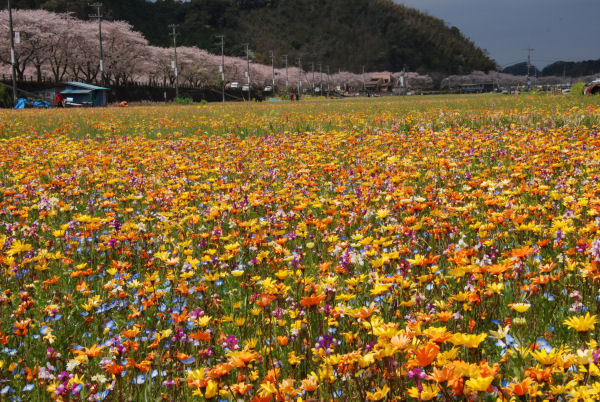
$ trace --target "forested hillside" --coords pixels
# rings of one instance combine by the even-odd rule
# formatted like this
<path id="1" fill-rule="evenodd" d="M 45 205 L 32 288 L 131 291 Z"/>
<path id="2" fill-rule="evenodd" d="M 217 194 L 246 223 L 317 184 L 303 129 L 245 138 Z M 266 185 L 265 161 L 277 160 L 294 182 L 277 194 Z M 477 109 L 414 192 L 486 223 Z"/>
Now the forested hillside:
<path id="1" fill-rule="evenodd" d="M 214 35 L 225 34 L 225 53 L 231 55 L 243 55 L 243 42 L 249 42 L 253 53 L 253 59 L 259 62 L 269 62 L 270 49 L 274 49 L 277 55 L 289 54 L 290 63 L 302 56 L 305 66 L 313 61 L 337 69 L 359 71 L 364 65 L 367 70 L 400 70 L 405 66 L 414 71 L 452 73 L 464 73 L 474 70 L 487 70 L 495 68 L 495 63 L 480 49 L 456 28 L 446 26 L 443 21 L 387 0 L 197 0 L 183 3 L 172 0 L 159 0 L 152 2 L 141 0 L 104 0 L 103 12 L 108 19 L 128 21 L 154 45 L 169 46 L 171 39 L 168 34 L 168 24 L 179 24 L 178 42 L 183 45 L 197 46 L 220 54 L 220 44 Z M 87 3 L 79 0 L 14 0 L 14 8 L 41 8 L 52 11 L 71 12 L 78 18 L 88 18 L 94 11 Z M 277 57 L 276 64 L 281 65 L 284 59 Z M 4 8 L 6 0 L 0 2 Z"/>

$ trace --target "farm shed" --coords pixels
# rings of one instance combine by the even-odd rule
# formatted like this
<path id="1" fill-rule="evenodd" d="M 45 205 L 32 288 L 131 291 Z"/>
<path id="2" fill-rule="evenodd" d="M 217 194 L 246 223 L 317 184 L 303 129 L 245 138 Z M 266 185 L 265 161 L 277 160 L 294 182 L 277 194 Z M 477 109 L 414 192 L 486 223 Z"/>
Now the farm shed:
<path id="1" fill-rule="evenodd" d="M 107 94 L 108 88 L 100 87 L 88 84 L 77 82 L 65 82 L 65 89 L 59 92 L 67 99 L 67 102 L 95 107 L 106 106 L 107 102 Z"/>

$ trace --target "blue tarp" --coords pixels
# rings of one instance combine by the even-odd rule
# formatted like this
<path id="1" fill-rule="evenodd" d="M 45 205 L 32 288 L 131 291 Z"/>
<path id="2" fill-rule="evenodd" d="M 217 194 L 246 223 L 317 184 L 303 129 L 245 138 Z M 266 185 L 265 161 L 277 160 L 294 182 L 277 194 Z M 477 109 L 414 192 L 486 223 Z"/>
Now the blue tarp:
<path id="1" fill-rule="evenodd" d="M 281 101 L 281 99 L 275 98 L 269 98 L 269 101 Z"/>
<path id="2" fill-rule="evenodd" d="M 16 105 L 15 104 L 15 109 L 36 108 L 49 108 L 50 106 L 50 102 L 41 100 L 35 100 L 31 99 L 19 98 Z"/>
<path id="3" fill-rule="evenodd" d="M 15 106 L 15 109 L 24 109 L 26 104 L 26 99 L 24 98 L 19 98 Z"/>

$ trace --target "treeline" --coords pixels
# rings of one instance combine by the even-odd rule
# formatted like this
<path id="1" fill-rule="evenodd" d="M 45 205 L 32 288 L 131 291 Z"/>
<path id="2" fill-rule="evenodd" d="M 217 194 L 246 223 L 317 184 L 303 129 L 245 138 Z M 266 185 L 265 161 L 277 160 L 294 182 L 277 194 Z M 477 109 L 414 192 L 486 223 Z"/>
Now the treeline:
<path id="1" fill-rule="evenodd" d="M 270 52 L 273 48 L 279 55 L 288 54 L 291 65 L 299 56 L 307 64 L 314 62 L 329 66 L 332 71 L 343 70 L 358 72 L 364 67 L 368 71 L 386 70 L 398 71 L 406 67 L 413 71 L 461 74 L 476 70 L 488 71 L 495 68 L 495 62 L 456 28 L 446 26 L 442 20 L 424 14 L 416 10 L 396 4 L 390 0 L 192 0 L 188 2 L 161 0 L 150 2 L 143 0 L 103 0 L 103 12 L 108 20 L 127 20 L 151 45 L 165 47 L 171 44 L 168 25 L 174 23 L 179 25 L 178 42 L 186 46 L 196 46 L 212 53 L 220 53 L 220 44 L 214 35 L 225 34 L 225 53 L 232 56 L 243 56 L 243 42 L 249 42 L 256 61 L 269 63 Z M 94 10 L 85 2 L 78 0 L 14 0 L 15 8 L 36 8 L 59 12 L 71 12 L 76 18 L 87 19 Z M 277 56 L 275 64 L 283 66 L 283 58 Z"/>
<path id="2" fill-rule="evenodd" d="M 564 75 L 570 77 L 577 77 L 597 74 L 600 73 L 600 59 L 596 60 L 590 60 L 578 62 L 571 62 L 559 61 L 545 67 L 542 71 L 543 76 L 552 75 L 560 76 Z"/>
<path id="3" fill-rule="evenodd" d="M 14 29 L 20 33 L 20 40 L 15 46 L 15 67 L 17 79 L 22 81 L 28 76 L 40 81 L 50 80 L 56 82 L 72 80 L 107 85 L 117 87 L 133 83 L 164 87 L 173 86 L 176 80 L 173 47 L 150 46 L 145 38 L 125 21 L 105 21 L 102 26 L 103 38 L 103 57 L 104 75 L 100 70 L 98 28 L 97 21 L 77 19 L 66 13 L 37 10 L 13 10 Z M 273 79 L 280 90 L 298 85 L 303 88 L 325 88 L 342 87 L 359 88 L 368 76 L 344 71 L 333 71 L 329 74 L 312 74 L 293 66 L 288 68 L 277 68 L 273 70 L 271 66 L 258 62 L 252 58 L 250 64 L 251 87 L 258 88 L 270 85 Z M 177 50 L 177 63 L 178 81 L 183 86 L 195 88 L 221 87 L 221 69 L 222 57 L 197 47 L 179 46 Z M 224 77 L 233 88 L 247 82 L 247 62 L 244 58 L 228 56 L 224 57 Z M 0 35 L 0 75 L 10 75 L 10 44 L 8 35 Z M 429 85 L 430 78 L 413 72 L 406 75 L 409 84 L 414 88 L 422 88 Z M 0 25 L 8 25 L 8 12 L 0 9 Z"/>

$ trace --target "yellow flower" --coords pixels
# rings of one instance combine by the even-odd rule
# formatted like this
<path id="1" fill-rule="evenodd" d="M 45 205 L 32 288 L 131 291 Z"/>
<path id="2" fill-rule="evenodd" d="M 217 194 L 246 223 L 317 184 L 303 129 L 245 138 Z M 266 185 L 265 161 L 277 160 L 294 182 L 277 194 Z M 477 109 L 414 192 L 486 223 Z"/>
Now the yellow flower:
<path id="1" fill-rule="evenodd" d="M 301 359 L 296 355 L 295 351 L 291 351 L 288 355 L 288 363 L 293 366 L 297 365 L 301 363 Z"/>
<path id="2" fill-rule="evenodd" d="M 560 385 L 550 386 L 550 393 L 554 395 L 559 395 L 564 394 L 568 392 L 576 385 L 577 385 L 577 381 L 573 380 L 572 380 L 567 383 L 568 384 L 562 385 Z"/>
<path id="3" fill-rule="evenodd" d="M 407 393 L 410 397 L 417 399 L 421 401 L 426 401 L 430 400 L 434 398 L 438 395 L 440 389 L 437 385 L 433 384 L 434 385 L 424 385 L 421 392 L 417 387 L 413 387 L 408 390 Z"/>
<path id="4" fill-rule="evenodd" d="M 503 327 L 499 325 L 497 331 L 490 331 L 490 335 L 491 335 L 497 339 L 500 340 L 504 339 L 507 335 L 510 329 L 510 326 L 507 326 Z"/>
<path id="5" fill-rule="evenodd" d="M 389 214 L 390 211 L 386 209 L 379 209 L 377 212 L 377 214 L 378 218 L 382 219 L 386 218 Z"/>
<path id="6" fill-rule="evenodd" d="M 586 332 L 594 329 L 594 325 L 597 321 L 596 315 L 590 316 L 589 312 L 584 316 L 572 317 L 565 320 L 564 324 L 573 329 L 579 332 Z"/>
<path id="7" fill-rule="evenodd" d="M 511 306 L 512 309 L 520 313 L 524 313 L 524 312 L 528 311 L 531 305 L 528 303 L 513 303 Z"/>
<path id="8" fill-rule="evenodd" d="M 544 350 L 544 349 L 533 352 L 531 352 L 531 354 L 536 360 L 542 364 L 547 366 L 552 365 L 555 363 L 558 355 L 556 351 L 557 350 L 553 348 L 549 353 Z"/>
<path id="9" fill-rule="evenodd" d="M 469 348 L 477 348 L 481 342 L 482 342 L 486 339 L 487 335 L 486 333 L 482 333 L 478 335 L 473 334 L 455 333 L 450 340 L 453 344 L 458 346 L 463 345 Z"/>
<path id="10" fill-rule="evenodd" d="M 206 326 L 210 323 L 211 317 L 212 316 L 205 316 L 198 318 L 195 322 L 195 324 L 201 327 L 205 327 Z"/>
<path id="11" fill-rule="evenodd" d="M 504 288 L 504 284 L 502 283 L 493 283 L 487 285 L 486 289 L 492 293 L 494 293 L 501 294 L 501 293 Z"/>
<path id="12" fill-rule="evenodd" d="M 270 382 L 266 382 L 261 384 L 260 388 L 259 393 L 261 397 L 265 398 L 277 392 L 277 390 L 274 384 Z"/>
<path id="13" fill-rule="evenodd" d="M 206 388 L 205 395 L 204 395 L 206 399 L 210 399 L 216 395 L 218 387 L 216 382 L 211 380 L 208 384 Z"/>
<path id="14" fill-rule="evenodd" d="M 376 388 L 376 391 L 372 393 L 371 392 L 367 392 L 367 400 L 372 401 L 378 401 L 386 397 L 386 396 L 390 389 L 387 385 L 383 385 L 385 386 L 382 388 Z"/>
<path id="15" fill-rule="evenodd" d="M 373 295 L 377 296 L 388 292 L 390 287 L 391 287 L 391 284 L 387 284 L 377 283 L 376 284 L 373 289 L 370 290 L 370 293 Z"/>
<path id="16" fill-rule="evenodd" d="M 476 391 L 482 392 L 486 391 L 489 387 L 494 378 L 493 376 L 488 376 L 490 377 L 480 377 L 472 378 L 466 381 L 466 385 L 470 388 Z"/>
<path id="17" fill-rule="evenodd" d="M 12 256 L 20 253 L 27 252 L 32 250 L 32 245 L 23 243 L 19 240 L 16 240 L 12 245 L 10 249 L 7 253 L 7 256 Z"/>

